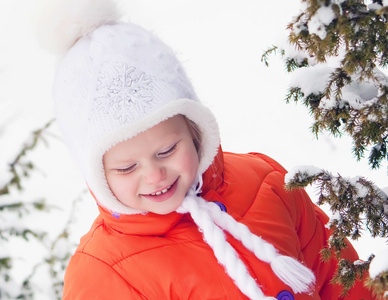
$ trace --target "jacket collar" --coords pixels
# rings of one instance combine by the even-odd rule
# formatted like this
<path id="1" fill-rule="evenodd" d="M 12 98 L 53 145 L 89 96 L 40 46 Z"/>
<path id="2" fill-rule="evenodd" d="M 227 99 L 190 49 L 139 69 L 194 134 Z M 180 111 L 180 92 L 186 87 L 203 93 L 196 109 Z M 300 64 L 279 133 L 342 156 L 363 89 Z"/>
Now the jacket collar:
<path id="1" fill-rule="evenodd" d="M 220 187 L 223 182 L 224 164 L 223 152 L 221 146 L 219 146 L 218 152 L 209 168 L 208 168 L 202 176 L 203 180 L 203 183 L 201 196 L 205 195 L 208 191 L 212 190 L 216 190 Z"/>
<path id="2" fill-rule="evenodd" d="M 171 213 L 166 215 L 160 215 L 152 213 L 143 214 L 125 215 L 124 214 L 118 215 L 114 213 L 113 214 L 104 208 L 99 205 L 100 216 L 103 220 L 104 224 L 110 228 L 120 233 L 132 235 L 136 235 L 159 236 L 163 235 L 170 230 L 182 219 L 183 215 L 176 212 Z"/>

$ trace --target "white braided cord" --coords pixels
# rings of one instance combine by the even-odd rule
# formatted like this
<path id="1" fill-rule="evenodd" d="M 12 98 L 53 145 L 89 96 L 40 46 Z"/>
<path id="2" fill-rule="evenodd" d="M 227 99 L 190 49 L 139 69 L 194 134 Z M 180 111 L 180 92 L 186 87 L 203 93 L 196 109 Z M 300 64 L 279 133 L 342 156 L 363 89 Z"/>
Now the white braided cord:
<path id="1" fill-rule="evenodd" d="M 181 213 L 185 213 L 189 212 L 202 233 L 205 240 L 213 250 L 216 257 L 221 265 L 225 267 L 226 271 L 235 283 L 244 294 L 251 299 L 274 299 L 265 296 L 256 282 L 250 275 L 244 263 L 243 263 L 234 249 L 226 240 L 223 230 L 228 231 L 233 237 L 242 242 L 245 247 L 255 254 L 258 259 L 270 264 L 273 271 L 284 283 L 291 287 L 295 293 L 310 292 L 312 286 L 315 281 L 315 277 L 312 271 L 293 258 L 279 254 L 274 246 L 252 233 L 246 225 L 238 222 L 226 212 L 221 211 L 216 204 L 209 202 L 198 196 L 202 183 L 202 179 L 200 175 L 198 178 L 198 184 L 194 185 L 196 188 L 191 188 L 177 212 Z"/>
<path id="2" fill-rule="evenodd" d="M 255 280 L 250 275 L 245 265 L 238 256 L 234 249 L 227 241 L 223 232 L 213 221 L 208 211 L 198 199 L 200 197 L 194 196 L 192 190 L 189 196 L 187 195 L 181 207 L 177 211 L 181 213 L 189 212 L 191 216 L 201 231 L 207 244 L 213 249 L 214 253 L 220 264 L 224 266 L 228 274 L 238 287 L 242 293 L 251 299 L 255 300 L 274 299 L 270 297 L 266 297 L 258 286 Z"/>
<path id="3" fill-rule="evenodd" d="M 207 202 L 201 199 L 196 200 L 205 202 L 206 208 L 209 212 L 213 221 L 220 227 L 229 232 L 230 234 L 243 243 L 244 246 L 255 254 L 257 258 L 265 262 L 269 263 L 277 257 L 278 255 L 277 251 L 274 246 L 265 241 L 259 237 L 253 234 L 246 225 L 236 221 L 233 217 L 226 213 L 220 210 L 218 206 L 215 203 Z"/>
<path id="4" fill-rule="evenodd" d="M 207 207 L 212 219 L 218 226 L 227 231 L 244 245 L 248 249 L 255 254 L 256 257 L 262 261 L 269 263 L 274 273 L 296 293 L 308 292 L 315 281 L 315 277 L 312 271 L 296 260 L 288 256 L 280 255 L 274 246 L 251 232 L 246 225 L 236 221 L 235 219 L 228 214 L 220 210 L 216 204 L 209 202 L 207 202 L 200 197 L 197 197 L 197 201 L 201 202 Z"/>

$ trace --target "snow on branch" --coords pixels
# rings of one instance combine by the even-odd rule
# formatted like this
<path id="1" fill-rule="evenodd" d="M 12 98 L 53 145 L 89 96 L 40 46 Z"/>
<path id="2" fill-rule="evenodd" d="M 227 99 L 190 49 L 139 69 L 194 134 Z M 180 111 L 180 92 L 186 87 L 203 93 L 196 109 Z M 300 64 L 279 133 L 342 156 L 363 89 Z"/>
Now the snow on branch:
<path id="1" fill-rule="evenodd" d="M 381 167 L 382 162 L 388 160 L 388 96 L 388 76 L 382 70 L 388 67 L 388 37 L 386 33 L 388 21 L 388 7 L 385 1 L 374 0 L 368 5 L 363 1 L 330 0 L 326 1 L 314 0 L 303 0 L 301 11 L 288 26 L 288 43 L 283 45 L 276 45 L 265 51 L 262 57 L 263 62 L 268 66 L 268 54 L 279 53 L 284 58 L 286 70 L 292 74 L 286 101 L 302 102 L 309 110 L 314 119 L 312 130 L 317 136 L 321 132 L 326 131 L 335 136 L 340 136 L 344 133 L 348 134 L 353 140 L 353 152 L 359 160 L 363 158 L 366 150 L 370 150 L 368 160 L 370 165 L 376 169 Z"/>
<path id="2" fill-rule="evenodd" d="M 321 205 L 326 203 L 329 204 L 334 215 L 328 226 L 331 228 L 341 228 L 346 235 L 356 240 L 360 235 L 360 230 L 364 221 L 366 226 L 373 236 L 388 236 L 388 197 L 383 190 L 378 187 L 372 182 L 363 177 L 353 177 L 355 178 L 342 177 L 340 174 L 334 175 L 327 171 L 314 167 L 309 167 L 300 167 L 287 174 L 286 179 L 286 188 L 291 189 L 305 186 L 312 184 L 316 185 L 319 193 L 318 204 Z M 365 220 L 362 219 L 365 214 Z"/>
<path id="3" fill-rule="evenodd" d="M 368 282 L 368 286 L 372 287 L 376 295 L 382 295 L 384 299 L 388 299 L 388 249 L 384 249 L 378 253 L 371 263 L 369 269 L 370 279 Z"/>
<path id="4" fill-rule="evenodd" d="M 303 166 L 293 169 L 286 177 L 286 188 L 290 190 L 297 188 L 302 188 L 312 184 L 317 187 L 318 195 L 318 205 L 329 204 L 333 215 L 326 226 L 332 233 L 327 246 L 321 251 L 322 259 L 329 259 L 333 254 L 340 260 L 339 267 L 333 281 L 343 285 L 345 295 L 356 280 L 361 278 L 368 269 L 372 261 L 371 277 L 375 277 L 370 281 L 379 281 L 386 289 L 388 276 L 388 260 L 385 252 L 383 257 L 373 255 L 365 262 L 358 261 L 354 263 L 341 258 L 341 251 L 348 246 L 345 238 L 357 239 L 361 236 L 361 232 L 367 229 L 373 237 L 388 237 L 388 195 L 370 181 L 363 177 L 357 177 L 351 178 L 343 177 L 339 174 L 335 175 L 325 170 L 311 166 Z M 375 258 L 377 262 L 373 264 Z"/>

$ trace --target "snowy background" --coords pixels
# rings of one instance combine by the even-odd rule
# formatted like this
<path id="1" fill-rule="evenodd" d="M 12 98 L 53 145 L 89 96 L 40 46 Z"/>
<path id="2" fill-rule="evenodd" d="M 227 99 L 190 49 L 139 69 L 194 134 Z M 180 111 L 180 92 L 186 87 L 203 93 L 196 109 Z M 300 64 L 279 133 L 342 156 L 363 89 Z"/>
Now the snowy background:
<path id="1" fill-rule="evenodd" d="M 154 32 L 175 50 L 193 83 L 200 99 L 213 110 L 219 122 L 224 150 L 236 152 L 261 152 L 273 157 L 289 170 L 300 165 L 313 165 L 344 176 L 353 177 L 359 175 L 369 178 L 382 188 L 387 186 L 387 163 L 378 171 L 371 171 L 366 161 L 357 162 L 351 152 L 351 143 L 347 137 L 339 139 L 323 134 L 317 140 L 309 129 L 312 121 L 305 107 L 284 101 L 290 77 L 285 70 L 280 56 L 271 56 L 269 69 L 260 61 L 263 51 L 274 45 L 282 43 L 287 33 L 285 27 L 297 14 L 300 2 L 296 0 L 265 1 L 261 0 L 128 0 L 122 6 L 131 20 Z M 56 59 L 36 45 L 31 20 L 35 0 L 0 0 L 0 183 L 6 182 L 6 167 L 32 131 L 41 127 L 53 117 L 50 89 Z M 54 124 L 48 137 L 48 147 L 42 144 L 29 156 L 38 165 L 35 173 L 25 184 L 25 194 L 21 195 L 11 191 L 11 195 L 28 199 L 46 198 L 47 202 L 57 207 L 54 214 L 30 215 L 27 221 L 32 227 L 50 229 L 54 232 L 63 228 L 69 213 L 69 203 L 81 195 L 86 200 L 79 203 L 72 227 L 75 242 L 86 232 L 97 213 L 97 208 L 92 199 L 85 191 L 85 185 L 60 138 Z M 367 259 L 371 251 L 375 252 L 384 247 L 384 240 L 371 240 L 367 236 L 354 243 L 362 259 Z M 22 272 L 24 263 L 28 260 L 25 250 L 15 241 L 13 252 L 20 253 L 19 267 L 14 272 Z M 314 188 L 307 188 L 311 198 L 316 199 Z M 28 251 L 28 255 L 34 257 L 35 251 Z"/>

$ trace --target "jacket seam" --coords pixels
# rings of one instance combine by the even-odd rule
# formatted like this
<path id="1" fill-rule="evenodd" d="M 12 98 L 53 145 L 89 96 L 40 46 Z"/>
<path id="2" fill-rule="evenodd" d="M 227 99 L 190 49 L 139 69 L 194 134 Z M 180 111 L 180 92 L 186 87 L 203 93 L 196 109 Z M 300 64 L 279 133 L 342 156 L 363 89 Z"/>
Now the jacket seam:
<path id="1" fill-rule="evenodd" d="M 129 286 L 134 290 L 140 295 L 145 298 L 148 299 L 146 296 L 131 285 L 129 284 L 127 280 L 125 280 L 123 276 L 112 267 L 115 265 L 110 265 L 106 262 L 95 256 L 88 253 L 81 251 L 76 252 L 79 254 L 82 254 L 92 258 L 107 266 L 120 278 Z"/>
<path id="2" fill-rule="evenodd" d="M 275 172 L 280 172 L 276 170 L 272 170 L 264 176 L 262 182 L 255 193 L 255 196 L 253 201 L 252 202 L 241 217 L 244 218 L 246 214 L 250 211 L 253 205 L 255 204 L 257 197 L 261 190 L 264 182 L 265 182 L 267 177 L 271 174 Z"/>
<path id="3" fill-rule="evenodd" d="M 296 223 L 294 223 L 294 227 L 295 233 L 296 233 L 298 237 L 298 241 L 300 252 L 303 256 L 303 251 L 308 245 L 312 240 L 314 237 L 316 230 L 317 230 L 316 223 L 314 223 L 314 232 L 309 239 L 307 244 L 302 248 L 302 246 L 300 242 L 299 232 L 299 228 Z M 273 193 L 274 192 L 277 196 L 278 198 L 282 200 L 283 203 L 284 201 L 284 200 L 272 186 Z M 285 205 L 284 205 L 288 212 L 291 217 L 291 214 L 287 206 Z M 305 210 L 305 206 L 303 204 L 303 210 Z"/>
<path id="4" fill-rule="evenodd" d="M 88 238 L 84 243 L 84 244 L 80 250 L 75 252 L 79 252 L 82 253 L 87 254 L 93 257 L 93 256 L 85 252 L 84 251 L 87 245 L 94 236 L 95 233 L 97 229 L 101 227 L 102 226 L 104 225 L 102 224 L 100 224 L 96 226 L 93 231 Z"/>
<path id="5" fill-rule="evenodd" d="M 196 239 L 187 241 L 171 243 L 165 245 L 157 246 L 151 248 L 147 248 L 146 250 L 139 251 L 135 253 L 133 253 L 127 256 L 116 262 L 112 265 L 112 267 L 124 261 L 129 258 L 148 252 L 153 250 L 171 246 L 176 245 L 186 244 L 196 242 L 202 241 L 202 239 Z"/>

